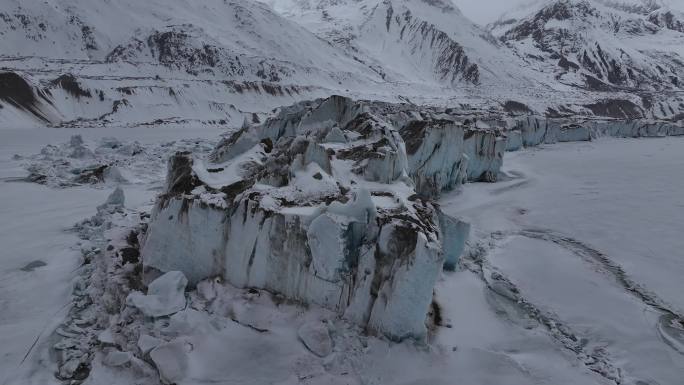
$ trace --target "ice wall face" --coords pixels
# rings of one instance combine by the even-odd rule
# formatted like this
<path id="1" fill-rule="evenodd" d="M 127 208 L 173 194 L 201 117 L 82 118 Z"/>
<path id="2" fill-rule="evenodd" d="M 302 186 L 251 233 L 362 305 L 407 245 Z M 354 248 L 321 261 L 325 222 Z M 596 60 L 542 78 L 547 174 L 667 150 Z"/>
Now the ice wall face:
<path id="1" fill-rule="evenodd" d="M 660 121 L 643 119 L 627 120 L 589 120 L 567 119 L 552 119 L 529 115 L 516 118 L 500 125 L 509 127 L 505 132 L 506 138 L 505 151 L 515 151 L 524 147 L 531 147 L 543 144 L 562 142 L 589 141 L 593 138 L 602 137 L 634 138 L 649 137 L 679 136 L 684 135 L 684 126 L 682 122 Z"/>
<path id="2" fill-rule="evenodd" d="M 189 199 L 169 199 L 163 207 L 157 207 L 154 215 L 155 225 L 150 227 L 143 251 L 146 255 L 145 264 L 163 272 L 177 270 L 182 271 L 193 284 L 204 278 L 221 275 L 224 264 L 223 252 L 225 240 L 223 227 L 218 225 L 225 221 L 225 213 L 218 209 Z"/>
<path id="3" fill-rule="evenodd" d="M 464 142 L 466 155 L 468 160 L 467 172 L 468 180 L 475 181 L 495 182 L 497 180 L 498 172 L 503 163 L 503 154 L 506 148 L 506 140 L 502 138 L 498 132 L 487 130 L 471 129 L 466 132 L 466 138 Z"/>
<path id="4" fill-rule="evenodd" d="M 443 250 L 445 257 L 445 261 L 444 265 L 445 269 L 450 270 L 455 269 L 464 250 L 470 233 L 470 224 L 459 219 L 440 213 L 439 217 L 440 227 L 442 229 L 443 239 Z"/>
<path id="5" fill-rule="evenodd" d="M 432 201 L 443 191 L 450 190 L 467 181 L 493 181 L 497 179 L 505 151 L 547 143 L 590 140 L 598 135 L 625 136 L 655 136 L 681 133 L 681 127 L 665 123 L 602 121 L 572 122 L 528 116 L 488 121 L 429 107 L 354 100 L 335 96 L 279 108 L 263 123 L 244 127 L 221 141 L 208 157 L 202 158 L 186 152 L 178 153 L 169 162 L 166 191 L 158 199 L 142 248 L 143 261 L 150 278 L 161 272 L 182 271 L 192 285 L 207 277 L 220 276 L 235 286 L 267 289 L 292 299 L 324 306 L 371 330 L 397 340 L 426 335 L 425 323 L 434 284 L 441 269 L 456 267 L 471 228 L 466 222 L 444 215 Z"/>
<path id="6" fill-rule="evenodd" d="M 409 174 L 415 182 L 417 193 L 429 197 L 438 195 L 442 190 L 451 189 L 467 180 L 468 157 L 465 153 L 464 136 L 464 127 L 450 121 L 413 120 L 405 124 L 400 133 L 406 145 L 409 167 Z"/>
<path id="7" fill-rule="evenodd" d="M 468 179 L 497 174 L 505 142 L 496 131 L 476 131 L 452 121 L 405 113 L 406 106 L 354 101 L 339 96 L 282 108 L 261 125 L 246 127 L 221 142 L 207 159 L 194 159 L 190 153 L 178 153 L 170 160 L 166 192 L 159 197 L 141 250 L 147 274 L 181 270 L 192 285 L 207 277 L 221 276 L 235 286 L 260 288 L 279 293 L 291 299 L 324 306 L 369 329 L 393 339 L 422 338 L 426 333 L 426 317 L 431 303 L 434 284 L 445 262 L 456 264 L 469 231 L 467 224 L 442 214 L 430 199 Z"/>
<path id="8" fill-rule="evenodd" d="M 506 149 L 506 139 L 497 131 L 466 127 L 452 120 L 422 119 L 409 121 L 401 128 L 400 133 L 405 142 L 409 163 L 409 174 L 414 181 L 419 194 L 429 197 L 438 196 L 441 191 L 450 190 L 467 181 L 483 181 L 492 182 L 496 181 L 498 172 L 503 162 L 503 154 Z"/>

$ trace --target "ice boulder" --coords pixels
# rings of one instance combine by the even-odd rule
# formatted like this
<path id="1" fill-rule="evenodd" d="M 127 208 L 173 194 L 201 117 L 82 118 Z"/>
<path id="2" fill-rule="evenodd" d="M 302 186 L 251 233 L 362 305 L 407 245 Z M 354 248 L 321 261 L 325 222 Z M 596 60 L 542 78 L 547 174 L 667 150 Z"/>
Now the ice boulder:
<path id="1" fill-rule="evenodd" d="M 151 336 L 146 334 L 141 334 L 137 342 L 138 347 L 142 353 L 144 355 L 148 354 L 151 350 L 163 343 L 163 340 Z"/>
<path id="2" fill-rule="evenodd" d="M 185 379 L 188 369 L 188 353 L 192 350 L 192 346 L 188 343 L 181 339 L 177 339 L 170 342 L 159 345 L 150 352 L 150 356 L 157 369 L 158 369 L 161 381 L 165 384 L 174 384 L 179 383 Z"/>
<path id="3" fill-rule="evenodd" d="M 131 353 L 127 352 L 118 351 L 114 350 L 109 352 L 103 359 L 103 364 L 112 367 L 116 367 L 124 365 L 130 361 L 132 357 Z"/>
<path id="4" fill-rule="evenodd" d="M 114 191 L 107 197 L 106 201 L 102 204 L 97 206 L 98 212 L 105 212 L 119 209 L 123 207 L 125 203 L 125 195 L 123 189 L 120 187 L 116 187 Z"/>
<path id="5" fill-rule="evenodd" d="M 126 300 L 127 305 L 138 308 L 144 315 L 151 317 L 160 317 L 170 315 L 184 309 L 186 305 L 185 290 L 188 281 L 182 272 L 178 271 L 169 271 L 158 278 L 149 284 L 147 294 L 135 291 L 129 294 Z"/>
<path id="6" fill-rule="evenodd" d="M 332 353 L 333 345 L 327 325 L 326 323 L 310 321 L 304 324 L 298 329 L 298 337 L 302 342 L 311 352 L 320 357 L 326 357 Z"/>

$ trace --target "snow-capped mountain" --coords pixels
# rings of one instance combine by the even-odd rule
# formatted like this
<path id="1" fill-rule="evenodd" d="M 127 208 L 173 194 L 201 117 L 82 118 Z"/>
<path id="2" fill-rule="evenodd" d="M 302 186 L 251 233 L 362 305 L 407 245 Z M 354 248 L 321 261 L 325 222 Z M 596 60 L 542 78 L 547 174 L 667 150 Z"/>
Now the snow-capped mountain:
<path id="1" fill-rule="evenodd" d="M 681 47 L 684 37 L 676 28 L 679 24 L 673 13 L 656 10 L 649 14 L 638 12 L 647 9 L 621 7 L 586 1 L 562 0 L 550 3 L 537 12 L 509 26 L 499 33 L 502 40 L 512 46 L 519 55 L 525 57 L 530 63 L 545 62 L 540 67 L 541 71 L 550 69 L 543 67 L 556 60 L 558 65 L 554 70 L 559 80 L 564 80 L 564 76 L 588 87 L 597 89 L 615 86 L 661 90 L 678 88 L 683 69 L 678 54 L 673 48 Z"/>
<path id="2" fill-rule="evenodd" d="M 271 109 L 298 101 L 336 94 L 361 98 L 467 108 L 500 113 L 534 113 L 552 116 L 592 115 L 625 118 L 681 119 L 684 108 L 684 31 L 682 14 L 657 1 L 564 0 L 535 2 L 508 15 L 486 29 L 470 22 L 449 0 L 206 0 L 193 5 L 182 1 L 96 1 L 75 0 L 35 2 L 8 1 L 0 15 L 0 66 L 4 83 L 17 85 L 16 91 L 0 93 L 0 122 L 4 124 L 136 125 L 145 124 L 209 124 L 239 126 L 246 120 L 257 123 Z"/>
<path id="3" fill-rule="evenodd" d="M 682 14 L 667 8 L 653 1 L 629 2 L 571 0 L 536 3 L 526 16 L 516 18 L 524 11 L 519 11 L 513 16 L 505 16 L 491 27 L 492 32 L 530 66 L 542 73 L 552 74 L 559 83 L 597 91 L 626 91 L 641 96 L 643 102 L 635 104 L 656 116 L 663 117 L 675 115 L 681 110 L 680 99 L 684 77 L 684 34 L 680 31 Z"/>
<path id="4" fill-rule="evenodd" d="M 496 85 L 541 86 L 532 73 L 523 67 L 524 62 L 512 56 L 507 48 L 487 31 L 469 20 L 449 0 L 348 0 L 326 1 L 298 0 L 269 0 L 274 10 L 304 26 L 312 32 L 377 69 L 387 81 L 393 81 L 429 84 L 433 86 L 447 85 L 453 88 L 489 88 Z"/>
<path id="5" fill-rule="evenodd" d="M 365 88 L 383 80 L 379 75 L 294 23 L 277 15 L 266 6 L 258 2 L 209 0 L 195 5 L 180 1 L 86 1 L 80 0 L 33 2 L 11 0 L 6 2 L 0 17 L 0 59 L 5 70 L 17 71 L 34 87 L 51 89 L 43 116 L 52 122 L 76 120 L 105 120 L 144 123 L 158 119 L 209 121 L 234 118 L 240 120 L 242 111 L 259 112 L 306 97 L 330 93 L 341 87 Z M 54 80 L 64 74 L 72 74 L 83 91 L 74 97 L 60 87 L 53 87 Z"/>
<path id="6" fill-rule="evenodd" d="M 603 1 L 538 1 L 521 8 L 485 29 L 472 23 L 449 1 L 401 0 L 348 0 L 326 1 L 296 0 L 268 0 L 275 10 L 351 54 L 360 57 L 372 67 L 382 69 L 384 79 L 448 85 L 463 92 L 462 99 L 495 101 L 501 105 L 512 99 L 532 110 L 552 115 L 573 114 L 606 115 L 620 118 L 641 116 L 671 118 L 681 115 L 681 88 L 684 35 L 678 31 L 681 14 L 668 8 L 664 3 L 649 0 Z M 620 102 L 603 102 L 607 99 Z"/>

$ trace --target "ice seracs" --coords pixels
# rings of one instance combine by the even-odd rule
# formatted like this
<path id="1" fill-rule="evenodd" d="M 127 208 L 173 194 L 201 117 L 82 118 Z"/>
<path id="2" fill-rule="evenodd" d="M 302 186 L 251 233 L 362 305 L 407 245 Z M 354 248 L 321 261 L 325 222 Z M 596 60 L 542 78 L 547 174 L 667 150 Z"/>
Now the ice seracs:
<path id="1" fill-rule="evenodd" d="M 443 231 L 440 227 L 439 209 L 430 199 L 443 190 L 453 188 L 468 178 L 468 164 L 476 167 L 470 174 L 475 180 L 486 174 L 497 175 L 505 141 L 496 131 L 465 130 L 456 122 L 445 124 L 428 119 L 422 134 L 410 139 L 411 152 L 427 160 L 410 159 L 402 132 L 402 126 L 412 125 L 408 106 L 358 101 L 340 97 L 332 97 L 285 108 L 261 125 L 246 127 L 220 143 L 208 160 L 195 160 L 191 154 L 181 153 L 171 158 L 166 192 L 160 196 L 142 247 L 143 260 L 147 272 L 181 270 L 193 284 L 210 276 L 221 276 L 234 286 L 264 288 L 296 300 L 317 304 L 333 310 L 368 329 L 398 340 L 409 337 L 422 338 L 426 332 L 425 323 L 434 283 L 444 262 Z M 472 145 L 434 151 L 440 135 L 457 144 L 474 140 Z M 451 263 L 458 257 L 459 247 L 451 243 L 448 247 Z M 466 230 L 463 226 L 449 226 L 449 236 Z M 429 177 L 430 182 L 417 182 L 423 173 Z"/>
<path id="2" fill-rule="evenodd" d="M 586 141 L 598 136 L 652 136 L 678 134 L 682 127 L 668 122 L 593 120 L 576 123 L 566 119 L 550 119 L 529 114 L 495 119 L 484 116 L 460 114 L 443 109 L 349 99 L 335 96 L 281 108 L 262 124 L 244 126 L 222 140 L 207 158 L 180 151 L 170 159 L 165 193 L 159 197 L 141 249 L 147 275 L 154 277 L 158 272 L 183 271 L 192 286 L 205 278 L 219 276 L 238 287 L 255 287 L 278 293 L 292 299 L 324 306 L 365 327 L 395 339 L 425 336 L 425 317 L 431 301 L 433 285 L 443 265 L 450 269 L 457 264 L 470 230 L 467 222 L 444 215 L 433 200 L 467 181 L 496 182 L 505 151 L 561 141 Z"/>

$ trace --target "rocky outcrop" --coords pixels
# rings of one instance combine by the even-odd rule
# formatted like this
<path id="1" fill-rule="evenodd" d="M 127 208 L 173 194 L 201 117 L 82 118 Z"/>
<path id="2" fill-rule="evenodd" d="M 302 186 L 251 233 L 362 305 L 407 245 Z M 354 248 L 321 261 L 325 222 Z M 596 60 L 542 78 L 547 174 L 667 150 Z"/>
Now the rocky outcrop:
<path id="1" fill-rule="evenodd" d="M 478 84 L 480 79 L 480 70 L 478 66 L 467 54 L 464 47 L 437 26 L 425 20 L 415 17 L 411 11 L 400 6 L 396 12 L 391 2 L 385 1 L 378 6 L 377 12 L 384 12 L 386 30 L 387 34 L 405 46 L 407 51 L 415 55 L 423 54 L 431 56 L 433 70 L 440 80 L 455 84 L 459 82 Z M 453 13 L 453 8 L 445 11 Z M 375 15 L 370 15 L 371 20 Z"/>
<path id="2" fill-rule="evenodd" d="M 190 153 L 179 153 L 171 159 L 166 192 L 159 197 L 141 251 L 147 275 L 154 278 L 159 272 L 182 271 L 192 285 L 210 276 L 221 276 L 234 286 L 266 289 L 298 301 L 317 304 L 333 310 L 373 332 L 383 334 L 395 340 L 424 337 L 434 283 L 446 260 L 449 267 L 457 263 L 470 226 L 443 214 L 430 198 L 465 181 L 469 176 L 497 175 L 505 142 L 496 132 L 467 129 L 454 121 L 411 121 L 397 128 L 392 123 L 402 107 L 333 97 L 283 108 L 263 124 L 242 129 L 220 143 L 208 159 L 194 159 Z"/>
<path id="3" fill-rule="evenodd" d="M 54 119 L 49 108 L 52 104 L 49 93 L 47 93 L 41 89 L 34 86 L 18 73 L 12 72 L 0 72 L 0 110 L 4 109 L 3 102 L 16 109 L 22 111 L 44 123 L 48 123 Z"/>
<path id="4" fill-rule="evenodd" d="M 662 28 L 666 28 L 675 31 L 684 33 L 684 16 L 682 13 L 678 12 L 668 9 L 660 9 L 655 11 L 654 11 L 648 15 L 648 20 L 654 24 Z"/>

